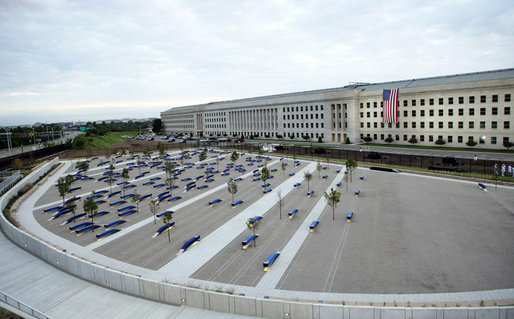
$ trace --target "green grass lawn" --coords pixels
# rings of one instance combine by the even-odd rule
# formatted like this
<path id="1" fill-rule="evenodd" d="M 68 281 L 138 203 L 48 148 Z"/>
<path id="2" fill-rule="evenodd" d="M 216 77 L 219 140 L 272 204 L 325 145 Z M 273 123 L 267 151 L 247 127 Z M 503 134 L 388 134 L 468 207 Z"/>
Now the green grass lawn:
<path id="1" fill-rule="evenodd" d="M 138 133 L 135 131 L 123 131 L 121 132 L 110 132 L 106 134 L 101 136 L 97 136 L 89 137 L 83 136 L 76 138 L 76 141 L 74 141 L 74 149 L 104 149 L 108 148 L 113 144 L 117 142 L 122 140 L 122 136 L 126 135 L 133 136 L 137 136 Z"/>

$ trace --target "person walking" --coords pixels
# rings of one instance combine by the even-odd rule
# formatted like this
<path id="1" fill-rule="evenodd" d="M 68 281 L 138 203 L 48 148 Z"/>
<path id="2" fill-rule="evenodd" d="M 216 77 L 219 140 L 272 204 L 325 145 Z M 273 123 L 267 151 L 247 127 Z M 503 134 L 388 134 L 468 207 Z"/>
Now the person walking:
<path id="1" fill-rule="evenodd" d="M 502 164 L 501 169 L 501 175 L 504 176 L 506 168 L 505 164 Z"/>

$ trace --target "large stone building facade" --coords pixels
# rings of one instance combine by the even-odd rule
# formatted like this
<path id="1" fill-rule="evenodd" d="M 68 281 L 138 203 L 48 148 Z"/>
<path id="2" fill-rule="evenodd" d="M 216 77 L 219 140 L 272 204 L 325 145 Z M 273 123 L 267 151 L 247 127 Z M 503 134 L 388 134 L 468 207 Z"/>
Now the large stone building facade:
<path id="1" fill-rule="evenodd" d="M 319 141 L 330 143 L 344 143 L 347 138 L 352 142 L 362 142 L 367 136 L 375 143 L 407 144 L 415 139 L 419 145 L 434 145 L 437 139 L 445 142 L 445 146 L 456 147 L 467 147 L 476 143 L 473 147 L 488 148 L 503 148 L 504 142 L 514 142 L 514 131 L 511 126 L 514 122 L 514 102 L 511 97 L 514 92 L 514 69 L 500 70 L 371 84 L 356 84 L 343 87 L 217 102 L 173 108 L 161 113 L 162 123 L 167 134 L 179 133 L 217 137 L 224 136 L 231 138 L 255 136 L 259 138 L 289 141 L 298 140 Z M 399 88 L 398 111 L 398 123 L 382 124 L 382 90 Z"/>

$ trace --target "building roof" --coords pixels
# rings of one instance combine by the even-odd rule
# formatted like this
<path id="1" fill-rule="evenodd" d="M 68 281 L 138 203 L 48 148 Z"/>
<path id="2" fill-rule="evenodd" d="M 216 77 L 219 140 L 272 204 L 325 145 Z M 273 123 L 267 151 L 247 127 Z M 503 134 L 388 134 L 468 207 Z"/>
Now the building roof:
<path id="1" fill-rule="evenodd" d="M 387 82 L 373 83 L 356 83 L 341 87 L 313 90 L 279 94 L 230 100 L 228 101 L 218 101 L 195 105 L 191 105 L 178 107 L 174 107 L 165 111 L 178 110 L 184 108 L 188 108 L 196 106 L 205 106 L 220 103 L 225 103 L 229 102 L 233 103 L 242 102 L 250 100 L 276 98 L 283 97 L 306 94 L 325 93 L 336 91 L 357 89 L 369 91 L 396 88 L 400 88 L 415 87 L 468 82 L 514 78 L 514 68 L 503 69 L 487 71 L 468 73 L 430 77 Z"/>

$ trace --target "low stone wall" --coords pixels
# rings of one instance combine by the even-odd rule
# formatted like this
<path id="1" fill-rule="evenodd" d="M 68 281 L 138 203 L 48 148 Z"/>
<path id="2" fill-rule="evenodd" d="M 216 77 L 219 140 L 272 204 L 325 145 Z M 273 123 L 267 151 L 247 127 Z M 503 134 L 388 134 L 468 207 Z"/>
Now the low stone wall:
<path id="1" fill-rule="evenodd" d="M 38 257 L 64 271 L 101 286 L 139 297 L 174 305 L 183 305 L 227 313 L 272 318 L 305 318 L 309 319 L 340 318 L 416 318 L 488 318 L 501 319 L 514 318 L 514 307 L 488 307 L 470 308 L 466 307 L 448 308 L 382 307 L 370 307 L 313 303 L 306 303 L 284 300 L 264 299 L 216 292 L 153 281 L 102 265 L 68 253 L 64 250 L 44 240 L 20 230 L 8 222 L 2 214 L 0 221 L 0 226 L 8 238 L 16 244 Z M 15 196 L 20 188 L 27 184 L 35 181 L 60 160 L 56 158 L 29 175 L 0 198 L 0 209 L 4 210 L 10 197 Z"/>

